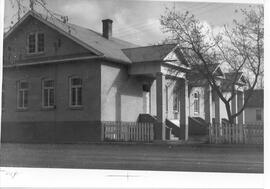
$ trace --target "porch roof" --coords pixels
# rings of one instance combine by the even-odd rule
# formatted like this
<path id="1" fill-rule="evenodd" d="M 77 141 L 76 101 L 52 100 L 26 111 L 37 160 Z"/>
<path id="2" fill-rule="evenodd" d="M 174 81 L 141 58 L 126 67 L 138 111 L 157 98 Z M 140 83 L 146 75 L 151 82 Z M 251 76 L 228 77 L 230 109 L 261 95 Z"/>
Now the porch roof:
<path id="1" fill-rule="evenodd" d="M 170 62 L 179 61 L 186 66 L 189 66 L 184 57 L 180 49 L 177 44 L 164 44 L 160 45 L 156 45 L 140 47 L 131 48 L 123 49 L 122 50 L 125 54 L 131 61 L 132 63 L 136 63 L 155 62 Z M 176 55 L 175 59 L 167 60 L 166 59 L 167 56 L 174 51 Z"/>

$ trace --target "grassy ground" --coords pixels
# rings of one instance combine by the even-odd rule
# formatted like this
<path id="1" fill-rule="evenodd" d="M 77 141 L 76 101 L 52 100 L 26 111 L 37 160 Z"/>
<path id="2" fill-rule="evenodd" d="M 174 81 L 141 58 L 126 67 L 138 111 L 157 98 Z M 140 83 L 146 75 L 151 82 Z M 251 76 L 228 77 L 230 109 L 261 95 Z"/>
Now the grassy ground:
<path id="1" fill-rule="evenodd" d="M 150 144 L 146 145 L 140 144 L 134 145 L 102 144 L 16 144 L 1 144 L 1 166 L 28 167 L 68 168 L 108 169 L 150 170 L 175 171 L 196 171 L 203 172 L 207 171 L 216 172 L 232 172 L 263 173 L 263 148 L 255 146 L 248 147 L 244 146 L 228 146 L 202 145 L 198 146 L 194 145 L 156 145 Z"/>

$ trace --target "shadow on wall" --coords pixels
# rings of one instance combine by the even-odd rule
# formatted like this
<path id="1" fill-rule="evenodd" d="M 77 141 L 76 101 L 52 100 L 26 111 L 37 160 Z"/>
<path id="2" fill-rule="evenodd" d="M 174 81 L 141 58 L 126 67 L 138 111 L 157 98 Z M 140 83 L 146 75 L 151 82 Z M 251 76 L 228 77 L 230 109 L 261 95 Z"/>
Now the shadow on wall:
<path id="1" fill-rule="evenodd" d="M 149 82 L 147 78 L 138 77 L 134 76 L 129 76 L 128 73 L 127 69 L 121 69 L 121 70 L 117 75 L 112 83 L 112 84 L 109 90 L 115 89 L 115 120 L 118 121 L 127 121 L 125 120 L 135 121 L 140 113 L 143 113 L 143 107 L 142 103 L 143 99 L 143 85 L 145 82 Z"/>

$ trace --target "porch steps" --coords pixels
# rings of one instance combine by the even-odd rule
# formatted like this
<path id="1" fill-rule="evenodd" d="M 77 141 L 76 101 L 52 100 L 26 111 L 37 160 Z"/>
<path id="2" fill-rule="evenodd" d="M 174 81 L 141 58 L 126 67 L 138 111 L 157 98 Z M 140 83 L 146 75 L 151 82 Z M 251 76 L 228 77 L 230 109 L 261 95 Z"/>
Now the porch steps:
<path id="1" fill-rule="evenodd" d="M 198 135 L 208 135 L 208 123 L 203 119 L 199 117 L 189 117 L 189 136 Z"/>
<path id="2" fill-rule="evenodd" d="M 170 137 L 171 142 L 172 141 L 179 141 L 179 137 L 175 137 L 172 133 Z"/>
<path id="3" fill-rule="evenodd" d="M 180 126 L 179 122 L 176 121 L 178 120 L 170 120 L 166 119 L 165 123 L 167 127 L 171 128 L 171 135 L 173 135 L 173 136 L 178 138 L 179 136 L 180 138 Z"/>

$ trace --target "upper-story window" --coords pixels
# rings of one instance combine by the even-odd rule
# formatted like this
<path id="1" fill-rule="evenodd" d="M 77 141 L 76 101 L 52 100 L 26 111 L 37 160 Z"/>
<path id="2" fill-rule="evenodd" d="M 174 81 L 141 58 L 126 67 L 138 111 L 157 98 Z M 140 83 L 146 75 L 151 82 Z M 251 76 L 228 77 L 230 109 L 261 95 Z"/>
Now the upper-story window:
<path id="1" fill-rule="evenodd" d="M 197 114 L 199 113 L 200 108 L 199 105 L 200 107 L 199 100 L 199 92 L 195 92 L 194 95 L 194 113 Z"/>
<path id="2" fill-rule="evenodd" d="M 44 43 L 45 39 L 44 37 L 44 33 L 36 32 L 38 33 L 30 33 L 28 36 L 28 53 L 39 53 L 44 52 Z"/>
<path id="3" fill-rule="evenodd" d="M 45 108 L 53 108 L 55 104 L 55 91 L 54 80 L 47 79 L 42 81 L 42 89 L 43 87 L 42 94 L 42 106 Z"/>
<path id="4" fill-rule="evenodd" d="M 28 90 L 29 86 L 28 82 L 24 81 L 19 81 L 17 85 L 17 108 L 22 109 L 24 109 L 28 107 Z"/>
<path id="5" fill-rule="evenodd" d="M 73 107 L 78 107 L 82 106 L 82 79 L 78 77 L 71 77 L 70 80 L 70 106 Z"/>

